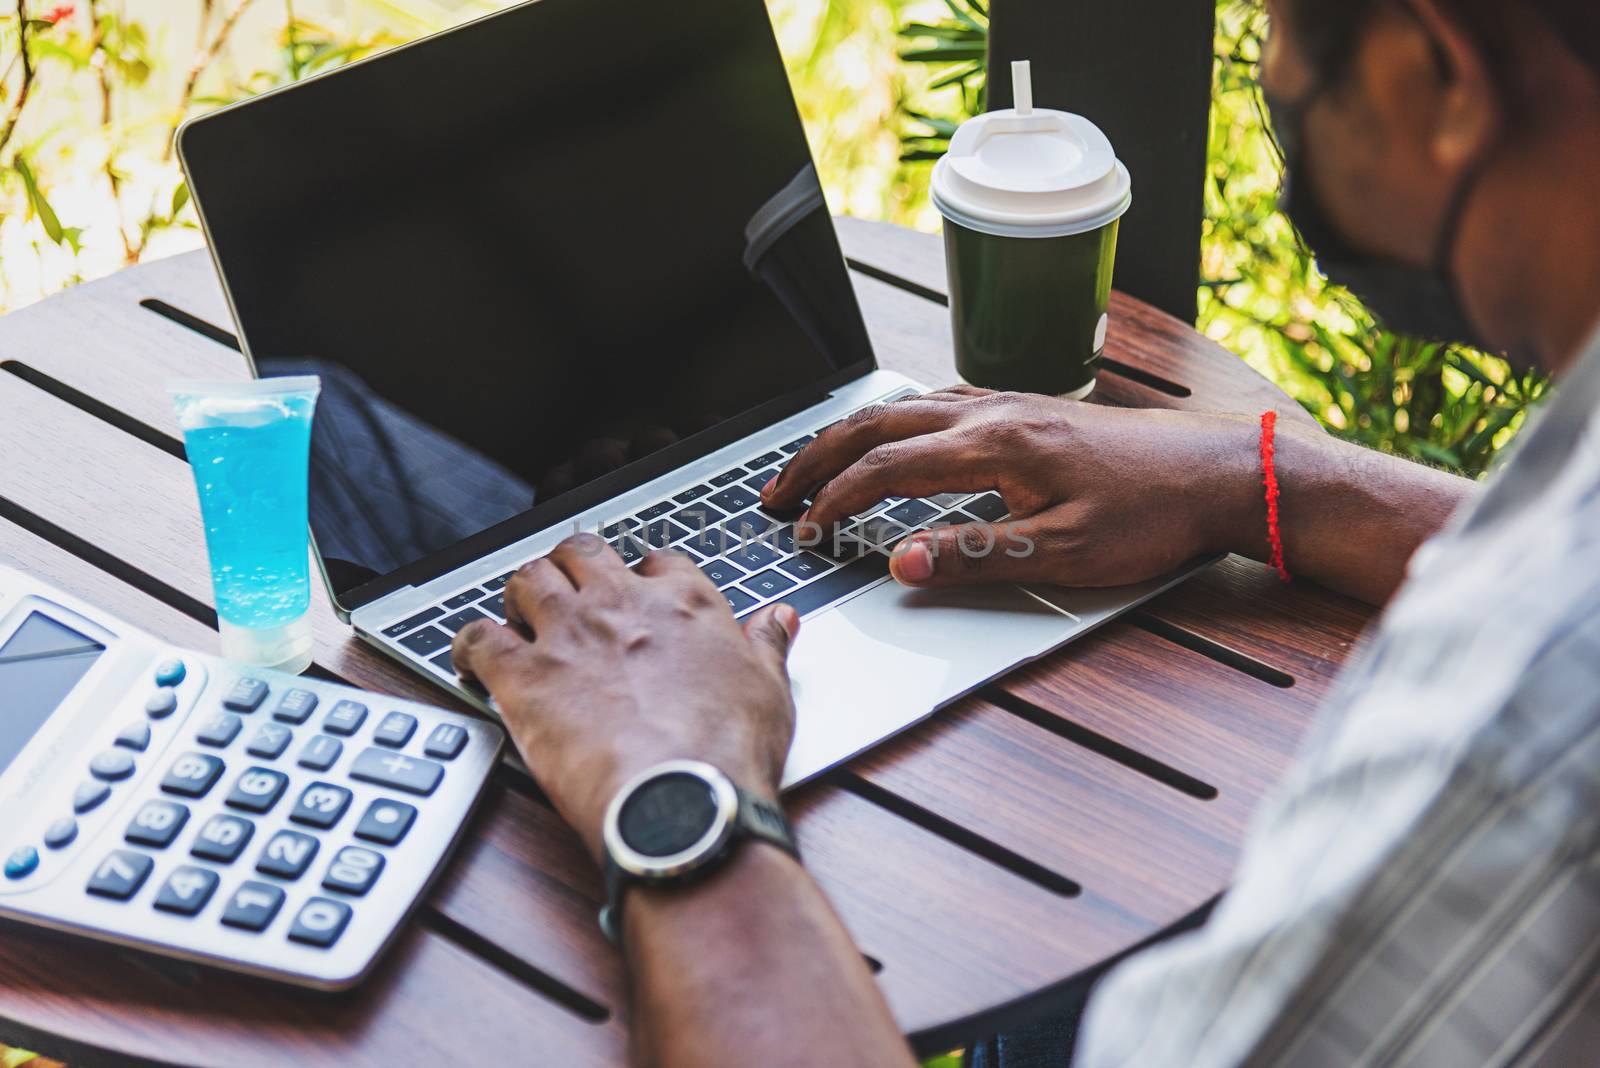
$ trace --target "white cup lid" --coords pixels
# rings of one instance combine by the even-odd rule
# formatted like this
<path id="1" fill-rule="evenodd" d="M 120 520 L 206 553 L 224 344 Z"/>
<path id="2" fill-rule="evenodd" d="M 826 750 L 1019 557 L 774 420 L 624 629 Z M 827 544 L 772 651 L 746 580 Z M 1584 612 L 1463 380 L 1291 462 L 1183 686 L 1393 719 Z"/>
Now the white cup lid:
<path id="1" fill-rule="evenodd" d="M 931 190 L 934 203 L 945 217 L 972 229 L 1007 236 L 1040 237 L 1063 236 L 1097 229 L 1122 216 L 1131 204 L 1131 177 L 1101 130 L 1081 115 L 1032 107 L 1030 64 L 1025 61 L 1012 64 L 1017 108 L 981 114 L 963 124 L 952 138 L 948 152 L 935 166 Z"/>

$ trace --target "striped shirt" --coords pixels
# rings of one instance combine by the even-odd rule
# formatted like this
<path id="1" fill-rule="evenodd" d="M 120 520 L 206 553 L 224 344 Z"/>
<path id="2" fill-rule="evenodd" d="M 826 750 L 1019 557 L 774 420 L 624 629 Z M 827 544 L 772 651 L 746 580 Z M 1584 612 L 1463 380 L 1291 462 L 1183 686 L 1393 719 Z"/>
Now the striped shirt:
<path id="1" fill-rule="evenodd" d="M 1413 558 L 1406 583 L 1342 678 L 1292 774 L 1257 816 L 1234 885 L 1205 927 L 1132 958 L 1111 973 L 1092 997 L 1074 1063 L 1092 1066 L 1293 1066 L 1600 1064 L 1600 914 L 1600 341 L 1598 336 L 1551 403 L 1533 422 L 1481 495 Z"/>

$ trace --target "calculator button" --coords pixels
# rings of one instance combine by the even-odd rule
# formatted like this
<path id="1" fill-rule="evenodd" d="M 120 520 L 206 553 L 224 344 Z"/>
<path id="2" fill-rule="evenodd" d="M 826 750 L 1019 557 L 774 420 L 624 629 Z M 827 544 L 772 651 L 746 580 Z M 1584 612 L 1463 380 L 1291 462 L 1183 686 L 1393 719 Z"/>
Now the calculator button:
<path id="1" fill-rule="evenodd" d="M 183 805 L 162 800 L 150 800 L 143 804 L 127 827 L 124 838 L 131 843 L 163 849 L 175 839 L 189 818 L 189 810 Z"/>
<path id="2" fill-rule="evenodd" d="M 403 747 L 410 739 L 416 728 L 417 722 L 415 718 L 403 712 L 389 712 L 382 720 L 374 733 L 374 741 L 381 745 L 396 748 Z"/>
<path id="3" fill-rule="evenodd" d="M 385 864 L 385 858 L 378 852 L 358 846 L 346 846 L 339 851 L 330 865 L 322 884 L 324 888 L 355 896 L 365 895 L 375 883 Z"/>
<path id="4" fill-rule="evenodd" d="M 128 725 L 117 735 L 114 741 L 115 745 L 139 752 L 145 751 L 150 743 L 151 731 L 147 722 L 138 721 Z"/>
<path id="5" fill-rule="evenodd" d="M 53 849 L 62 849 L 76 839 L 78 831 L 77 821 L 71 817 L 62 817 L 49 825 L 44 834 L 44 841 L 47 846 Z"/>
<path id="6" fill-rule="evenodd" d="M 196 736 L 196 741 L 204 745 L 221 748 L 228 746 L 239 733 L 242 727 L 242 720 L 235 714 L 224 712 L 219 713 L 201 727 Z"/>
<path id="7" fill-rule="evenodd" d="M 425 744 L 424 751 L 427 756 L 445 760 L 454 759 L 464 748 L 467 738 L 466 729 L 454 724 L 439 724 L 430 734 Z"/>
<path id="8" fill-rule="evenodd" d="M 258 709 L 268 695 L 268 685 L 259 679 L 240 678 L 223 699 L 224 708 L 234 711 L 249 713 Z"/>
<path id="9" fill-rule="evenodd" d="M 271 810 L 284 793 L 288 782 L 287 776 L 277 771 L 252 766 L 240 775 L 225 801 L 228 806 L 259 814 L 265 813 Z"/>
<path id="10" fill-rule="evenodd" d="M 349 905 L 323 898 L 312 898 L 302 907 L 291 928 L 288 937 L 296 942 L 321 948 L 329 947 L 335 943 L 349 922 L 352 912 Z"/>
<path id="11" fill-rule="evenodd" d="M 186 665 L 181 659 L 169 658 L 157 664 L 154 674 L 155 684 L 160 687 L 174 687 L 182 683 L 186 675 Z"/>
<path id="12" fill-rule="evenodd" d="M 152 719 L 163 719 L 172 714 L 177 706 L 177 697 L 171 689 L 161 689 L 151 695 L 147 700 L 144 707 L 148 717 Z"/>
<path id="13" fill-rule="evenodd" d="M 224 771 L 224 763 L 217 757 L 191 752 L 180 756 L 169 769 L 161 784 L 162 791 L 190 798 L 201 798 L 211 790 Z"/>
<path id="14" fill-rule="evenodd" d="M 231 896 L 221 918 L 223 924 L 252 931 L 261 931 L 269 925 L 282 906 L 285 896 L 284 890 L 276 886 L 258 881 L 245 881 Z"/>
<path id="15" fill-rule="evenodd" d="M 274 760 L 288 748 L 293 736 L 290 728 L 274 723 L 264 723 L 257 729 L 247 747 L 246 751 L 252 755 Z"/>
<path id="16" fill-rule="evenodd" d="M 444 773 L 442 765 L 429 761 L 405 757 L 376 748 L 368 748 L 358 755 L 348 772 L 352 778 L 425 796 L 433 792 Z"/>
<path id="17" fill-rule="evenodd" d="M 317 771 L 324 771 L 331 767 L 341 755 L 343 743 L 337 739 L 326 735 L 318 735 L 310 740 L 301 751 L 298 761 L 300 766 Z"/>
<path id="18" fill-rule="evenodd" d="M 368 710 L 365 705 L 349 700 L 341 700 L 333 706 L 323 723 L 323 729 L 330 734 L 353 735 L 360 727 L 366 718 Z"/>
<path id="19" fill-rule="evenodd" d="M 313 692 L 302 689 L 292 689 L 285 693 L 274 710 L 273 717 L 279 721 L 296 725 L 304 723 L 314 711 L 318 703 L 318 696 Z"/>
<path id="20" fill-rule="evenodd" d="M 416 818 L 417 810 L 409 805 L 398 801 L 378 800 L 371 803 L 363 816 L 354 833 L 358 838 L 386 845 L 396 844 L 403 838 Z"/>
<path id="21" fill-rule="evenodd" d="M 349 807 L 353 795 L 350 790 L 324 782 L 314 782 L 304 789 L 290 814 L 290 819 L 295 822 L 322 829 L 329 829 L 337 824 Z"/>
<path id="22" fill-rule="evenodd" d="M 126 900 L 134 895 L 147 879 L 154 865 L 152 858 L 141 853 L 119 849 L 110 853 L 92 875 L 86 888 L 89 893 L 119 900 Z"/>
<path id="23" fill-rule="evenodd" d="M 175 869 L 166 880 L 153 903 L 156 909 L 177 914 L 193 916 L 202 910 L 212 896 L 219 882 L 219 877 L 214 871 L 196 866 L 184 865 Z"/>
<path id="24" fill-rule="evenodd" d="M 193 856 L 221 863 L 230 863 L 238 857 L 253 836 L 255 825 L 244 818 L 223 814 L 212 816 L 202 827 L 195 837 L 191 850 Z"/>
<path id="25" fill-rule="evenodd" d="M 6 859 L 4 865 L 4 873 L 6 878 L 10 880 L 19 880 L 28 876 L 38 868 L 40 859 L 37 849 L 31 846 L 22 846 L 14 850 Z"/>
<path id="26" fill-rule="evenodd" d="M 74 794 L 73 803 L 74 811 L 79 814 L 87 813 L 100 805 L 110 795 L 110 788 L 103 783 L 94 781 L 85 781 L 77 787 Z"/>
<path id="27" fill-rule="evenodd" d="M 290 880 L 296 879 L 303 874 L 318 852 L 320 842 L 316 838 L 295 831 L 279 830 L 268 842 L 257 861 L 256 869 L 262 873 Z"/>
<path id="28" fill-rule="evenodd" d="M 114 748 L 98 753 L 90 762 L 90 772 L 96 778 L 109 782 L 125 779 L 131 775 L 135 767 L 134 758 L 126 749 Z"/>

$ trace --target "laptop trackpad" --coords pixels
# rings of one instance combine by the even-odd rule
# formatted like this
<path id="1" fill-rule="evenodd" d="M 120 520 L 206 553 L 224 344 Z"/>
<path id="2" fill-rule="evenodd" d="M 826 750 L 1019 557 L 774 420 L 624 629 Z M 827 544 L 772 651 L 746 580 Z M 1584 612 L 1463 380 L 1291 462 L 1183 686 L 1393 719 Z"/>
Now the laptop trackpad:
<path id="1" fill-rule="evenodd" d="M 1016 664 L 1042 655 L 1069 639 L 1081 625 L 1073 616 L 1044 604 L 1013 586 L 944 591 L 909 590 L 891 581 L 805 621 L 789 661 L 797 715 L 796 737 L 784 774 L 785 787 L 822 772 L 930 715 L 936 708 L 998 676 Z"/>

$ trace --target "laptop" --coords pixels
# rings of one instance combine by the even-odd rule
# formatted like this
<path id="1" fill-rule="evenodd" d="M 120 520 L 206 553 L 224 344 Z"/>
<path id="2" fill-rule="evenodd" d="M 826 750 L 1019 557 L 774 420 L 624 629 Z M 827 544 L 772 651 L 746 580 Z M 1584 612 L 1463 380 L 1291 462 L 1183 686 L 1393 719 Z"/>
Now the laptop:
<path id="1" fill-rule="evenodd" d="M 889 578 L 887 552 L 911 529 L 1006 516 L 995 493 L 885 500 L 827 552 L 798 545 L 791 519 L 759 508 L 759 489 L 817 433 L 860 408 L 927 388 L 877 366 L 762 0 L 687 0 L 664 6 L 617 0 L 536 0 L 191 120 L 178 133 L 178 150 L 249 363 L 258 376 L 317 373 L 323 384 L 312 440 L 310 515 L 314 548 L 335 607 L 364 640 L 480 709 L 493 713 L 492 700 L 457 677 L 448 655 L 453 634 L 474 619 L 504 620 L 509 576 L 577 530 L 600 531 L 631 566 L 650 551 L 679 550 L 694 557 L 739 618 L 782 600 L 805 618 L 790 664 L 799 719 L 784 784 L 807 780 L 915 723 L 1022 662 L 1044 655 L 1178 581 L 1181 575 L 1119 591 L 1005 587 L 960 591 L 908 591 Z"/>

